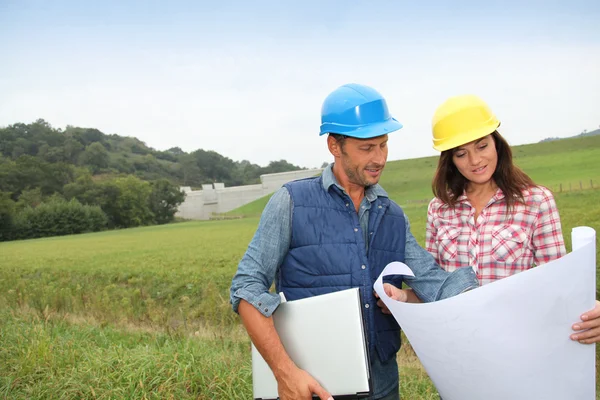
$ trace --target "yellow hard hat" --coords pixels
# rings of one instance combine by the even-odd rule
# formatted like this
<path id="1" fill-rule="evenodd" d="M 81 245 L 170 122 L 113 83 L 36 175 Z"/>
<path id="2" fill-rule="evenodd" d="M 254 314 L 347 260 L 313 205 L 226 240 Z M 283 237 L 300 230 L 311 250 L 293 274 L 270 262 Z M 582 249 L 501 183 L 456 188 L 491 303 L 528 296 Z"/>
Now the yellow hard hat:
<path id="1" fill-rule="evenodd" d="M 433 143 L 433 148 L 439 151 L 443 151 L 451 149 L 478 139 L 494 132 L 499 127 L 500 123 L 486 103 L 478 97 L 473 95 L 462 95 L 450 98 L 437 108 L 432 121 Z"/>

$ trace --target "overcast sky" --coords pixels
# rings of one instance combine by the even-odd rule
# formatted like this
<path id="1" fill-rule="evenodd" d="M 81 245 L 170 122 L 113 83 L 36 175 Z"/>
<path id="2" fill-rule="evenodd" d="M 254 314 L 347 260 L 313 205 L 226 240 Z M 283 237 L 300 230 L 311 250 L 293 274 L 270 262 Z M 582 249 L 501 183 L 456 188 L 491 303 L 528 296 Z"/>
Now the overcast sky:
<path id="1" fill-rule="evenodd" d="M 213 150 L 236 161 L 247 160 L 262 165 L 280 158 L 304 167 L 316 167 L 331 159 L 323 137 L 318 137 L 321 103 L 330 91 L 348 82 L 370 85 L 385 96 L 392 113 L 406 127 L 390 136 L 390 161 L 436 154 L 431 147 L 431 118 L 435 108 L 449 96 L 471 92 L 485 98 L 502 122 L 501 131 L 512 145 L 535 142 L 550 136 L 564 137 L 600 127 L 600 1 L 463 1 L 238 1 L 52 1 L 0 0 L 0 126 L 43 118 L 55 127 L 70 125 L 97 128 L 105 133 L 136 137 L 159 151 L 177 146 L 188 152 L 198 149 Z"/>

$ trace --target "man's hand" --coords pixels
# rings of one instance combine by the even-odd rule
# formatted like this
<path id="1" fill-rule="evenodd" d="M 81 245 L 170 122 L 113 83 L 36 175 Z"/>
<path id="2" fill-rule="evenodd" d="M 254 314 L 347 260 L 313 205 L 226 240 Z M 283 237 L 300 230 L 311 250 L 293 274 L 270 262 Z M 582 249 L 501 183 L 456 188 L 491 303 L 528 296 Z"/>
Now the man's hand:
<path id="1" fill-rule="evenodd" d="M 279 376 L 277 380 L 278 386 L 278 392 L 280 400 L 311 400 L 313 393 L 319 396 L 320 400 L 333 400 L 333 398 L 311 375 L 295 366 L 291 370 Z"/>
<path id="2" fill-rule="evenodd" d="M 581 316 L 582 322 L 574 324 L 572 328 L 576 331 L 585 331 L 583 332 L 578 332 L 571 335 L 571 339 L 579 342 L 583 344 L 591 344 L 600 342 L 600 302 L 596 300 L 596 305 L 594 309 L 585 313 Z"/>
<path id="3" fill-rule="evenodd" d="M 386 294 L 391 298 L 398 301 L 405 302 L 409 302 L 409 299 L 411 296 L 416 298 L 412 290 L 408 290 L 400 289 L 393 285 L 389 283 L 384 283 L 383 286 Z M 377 304 L 382 310 L 383 314 L 392 314 L 387 307 L 381 299 L 377 300 Z M 375 297 L 379 298 L 378 294 L 375 291 Z"/>

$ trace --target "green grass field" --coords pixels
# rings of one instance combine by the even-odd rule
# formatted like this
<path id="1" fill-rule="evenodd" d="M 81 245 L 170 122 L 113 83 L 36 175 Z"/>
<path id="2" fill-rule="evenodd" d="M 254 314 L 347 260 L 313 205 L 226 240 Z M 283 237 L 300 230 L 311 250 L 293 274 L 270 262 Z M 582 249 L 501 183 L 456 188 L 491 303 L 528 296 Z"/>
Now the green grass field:
<path id="1" fill-rule="evenodd" d="M 192 222 L 64 237 L 0 243 L 0 399 L 251 399 L 250 343 L 228 303 L 230 280 L 258 222 L 258 216 L 268 199 L 261 199 L 242 210 L 249 218 L 218 221 Z M 549 186 L 600 178 L 600 136 L 514 148 L 518 163 L 540 183 Z M 426 204 L 407 202 L 430 197 L 429 182 L 435 160 L 431 158 L 388 163 L 382 184 L 393 198 L 404 204 L 414 233 L 420 243 L 424 242 Z M 573 226 L 588 225 L 600 231 L 600 189 L 555 193 L 569 250 L 570 232 Z M 437 399 L 436 391 L 406 341 L 398 358 L 401 368 L 401 392 L 404 399 Z"/>

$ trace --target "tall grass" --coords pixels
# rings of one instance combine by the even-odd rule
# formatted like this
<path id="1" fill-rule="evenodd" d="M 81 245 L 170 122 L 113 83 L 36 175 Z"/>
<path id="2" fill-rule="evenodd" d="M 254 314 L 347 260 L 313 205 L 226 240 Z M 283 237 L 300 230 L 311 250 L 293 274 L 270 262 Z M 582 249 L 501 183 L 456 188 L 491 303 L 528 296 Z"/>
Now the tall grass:
<path id="1" fill-rule="evenodd" d="M 224 334 L 217 337 L 206 338 L 184 335 L 174 335 L 152 331 L 146 332 L 97 327 L 92 324 L 74 324 L 57 315 L 43 319 L 36 316 L 4 311 L 0 313 L 3 343 L 0 349 L 0 397 L 14 399 L 232 399 L 251 398 L 251 374 L 247 358 L 247 344 L 234 335 Z"/>

